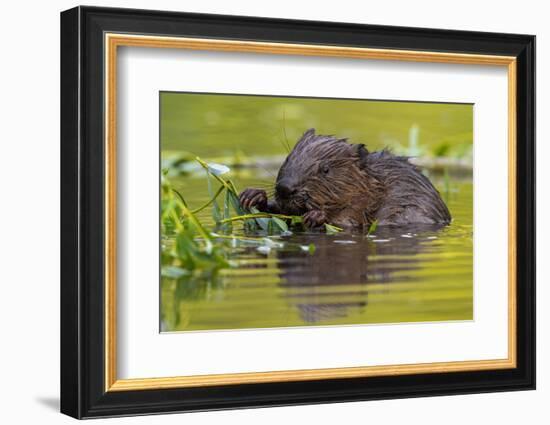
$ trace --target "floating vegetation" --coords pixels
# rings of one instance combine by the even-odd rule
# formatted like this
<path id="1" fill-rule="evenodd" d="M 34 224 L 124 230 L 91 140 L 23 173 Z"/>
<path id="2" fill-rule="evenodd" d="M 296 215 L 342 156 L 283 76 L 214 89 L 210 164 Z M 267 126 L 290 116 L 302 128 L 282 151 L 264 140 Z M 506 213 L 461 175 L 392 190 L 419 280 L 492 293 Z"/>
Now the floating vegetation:
<path id="1" fill-rule="evenodd" d="M 316 248 L 314 244 L 312 243 L 308 244 L 310 245 L 302 245 L 300 246 L 301 250 L 309 253 L 313 255 L 315 252 Z"/>
<path id="2" fill-rule="evenodd" d="M 375 219 L 370 225 L 368 230 L 367 235 L 368 236 L 372 235 L 376 230 L 378 226 L 378 219 Z"/>
<path id="3" fill-rule="evenodd" d="M 194 212 L 190 210 L 183 196 L 174 190 L 164 173 L 161 178 L 161 229 L 163 237 L 162 262 L 162 275 L 167 277 L 178 278 L 196 269 L 207 269 L 223 267 L 229 267 L 230 263 L 222 247 L 215 243 L 213 235 L 201 224 Z M 166 235 L 173 236 L 167 240 Z"/>
<path id="4" fill-rule="evenodd" d="M 209 201 L 193 210 L 187 203 L 184 196 L 173 187 L 169 180 L 170 176 L 179 173 L 184 163 L 190 169 L 188 156 L 184 156 L 167 165 L 179 168 L 174 172 L 163 168 L 161 179 L 161 228 L 163 237 L 162 250 L 162 266 L 161 273 L 163 277 L 179 279 L 196 271 L 209 271 L 236 266 L 231 257 L 237 248 L 254 247 L 258 253 L 268 255 L 273 249 L 280 249 L 300 251 L 313 255 L 315 248 L 314 244 L 302 245 L 285 241 L 280 238 L 292 235 L 291 227 L 303 230 L 302 217 L 261 212 L 254 207 L 249 210 L 244 209 L 240 204 L 236 187 L 232 180 L 221 177 L 230 172 L 229 166 L 205 161 L 196 156 L 193 161 L 205 171 L 208 185 Z M 210 207 L 215 226 L 210 230 L 198 219 L 197 214 Z M 327 234 L 334 234 L 344 230 L 326 223 L 325 228 Z M 243 226 L 245 236 L 233 234 L 234 225 L 239 223 Z M 261 236 L 248 236 L 252 234 Z"/>
<path id="5" fill-rule="evenodd" d="M 339 227 L 333 225 L 327 224 L 325 224 L 325 230 L 327 234 L 335 234 L 340 232 L 344 230 L 343 229 Z"/>

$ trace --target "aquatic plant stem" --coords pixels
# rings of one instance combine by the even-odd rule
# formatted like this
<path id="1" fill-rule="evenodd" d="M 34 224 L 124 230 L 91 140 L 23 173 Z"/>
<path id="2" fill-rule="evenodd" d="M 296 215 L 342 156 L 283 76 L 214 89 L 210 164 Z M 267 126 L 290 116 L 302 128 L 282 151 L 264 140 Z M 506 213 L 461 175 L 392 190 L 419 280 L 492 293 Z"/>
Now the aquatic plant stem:
<path id="1" fill-rule="evenodd" d="M 186 206 L 187 206 L 187 204 L 184 198 L 177 190 L 172 188 L 172 190 L 179 198 L 182 203 Z"/>
<path id="2" fill-rule="evenodd" d="M 207 251 L 210 251 L 213 245 L 211 236 L 209 232 L 204 228 L 202 224 L 190 210 L 186 206 L 182 205 L 182 209 L 185 215 L 186 215 L 196 228 L 199 234 L 205 239 L 207 246 Z"/>
<path id="3" fill-rule="evenodd" d="M 228 218 L 220 221 L 221 224 L 234 221 L 242 221 L 250 219 L 265 218 L 274 218 L 272 217 L 283 219 L 291 219 L 302 218 L 298 216 L 291 216 L 278 214 L 262 213 L 257 213 L 255 214 L 249 214 L 238 216 Z"/>
<path id="4" fill-rule="evenodd" d="M 207 203 L 200 207 L 191 211 L 194 214 L 196 214 L 200 212 L 212 204 L 222 192 L 224 188 L 224 186 L 220 186 L 220 187 L 215 194 Z"/>

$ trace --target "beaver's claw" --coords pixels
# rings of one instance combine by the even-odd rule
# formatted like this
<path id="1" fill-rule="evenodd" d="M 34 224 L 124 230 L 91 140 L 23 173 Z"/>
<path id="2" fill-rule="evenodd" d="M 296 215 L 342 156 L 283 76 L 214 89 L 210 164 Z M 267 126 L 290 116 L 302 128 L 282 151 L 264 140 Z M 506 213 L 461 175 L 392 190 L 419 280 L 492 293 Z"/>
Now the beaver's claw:
<path id="1" fill-rule="evenodd" d="M 314 228 L 319 227 L 326 223 L 327 219 L 326 215 L 323 211 L 319 210 L 311 210 L 303 215 L 303 223 L 306 227 L 310 228 Z"/>
<path id="2" fill-rule="evenodd" d="M 265 191 L 260 189 L 248 188 L 243 191 L 239 196 L 239 202 L 243 208 L 248 209 L 255 207 L 261 211 L 265 211 L 267 207 L 268 201 L 267 195 Z"/>

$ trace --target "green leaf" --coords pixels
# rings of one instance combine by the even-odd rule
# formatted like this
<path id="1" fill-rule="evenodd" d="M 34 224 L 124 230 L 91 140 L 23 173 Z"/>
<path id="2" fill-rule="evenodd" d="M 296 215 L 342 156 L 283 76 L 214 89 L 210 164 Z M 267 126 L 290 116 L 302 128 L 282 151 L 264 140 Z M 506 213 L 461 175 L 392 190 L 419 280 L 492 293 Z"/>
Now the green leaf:
<path id="1" fill-rule="evenodd" d="M 234 210 L 237 215 L 242 215 L 246 214 L 246 211 L 242 207 L 239 200 L 237 195 L 232 191 L 227 190 L 227 193 L 229 193 L 229 198 L 232 206 Z"/>
<path id="2" fill-rule="evenodd" d="M 251 220 L 247 220 L 247 222 L 250 221 L 254 221 L 258 224 L 261 229 L 270 233 L 270 218 L 256 218 Z M 261 214 L 261 212 L 255 207 L 251 207 L 250 210 L 252 214 Z"/>
<path id="3" fill-rule="evenodd" d="M 371 224 L 369 227 L 367 234 L 367 236 L 370 235 L 375 232 L 378 226 L 378 219 L 375 219 Z"/>
<path id="4" fill-rule="evenodd" d="M 216 224 L 220 222 L 222 220 L 222 216 L 221 214 L 219 205 L 213 191 L 211 178 L 209 173 L 207 173 L 208 192 L 211 199 L 213 199 L 212 206 L 212 217 Z"/>
<path id="5" fill-rule="evenodd" d="M 305 251 L 312 255 L 315 253 L 316 247 L 313 243 L 308 244 L 310 245 L 302 245 L 300 246 L 301 250 Z"/>
<path id="6" fill-rule="evenodd" d="M 178 256 L 186 269 L 191 269 L 195 268 L 195 263 L 193 259 L 193 253 L 196 253 L 198 250 L 196 245 L 193 240 L 189 236 L 184 233 L 179 233 L 176 238 L 176 252 Z"/>
<path id="7" fill-rule="evenodd" d="M 339 227 L 331 225 L 327 223 L 326 225 L 325 223 L 325 229 L 326 233 L 330 235 L 332 234 L 336 234 L 342 231 L 343 229 Z"/>
<path id="8" fill-rule="evenodd" d="M 231 201 L 230 198 L 231 194 L 227 189 L 226 191 L 223 209 L 223 219 L 231 218 L 230 217 L 230 211 L 229 209 Z"/>
<path id="9" fill-rule="evenodd" d="M 231 194 L 232 193 L 228 190 L 225 191 L 225 196 L 223 208 L 223 220 L 227 219 L 231 217 L 230 210 L 231 198 L 230 200 Z M 233 227 L 231 222 L 226 222 L 221 225 L 221 229 L 225 232 L 230 233 L 232 232 Z"/>
<path id="10" fill-rule="evenodd" d="M 277 224 L 277 225 L 282 232 L 288 231 L 288 227 L 287 223 L 283 220 L 277 217 L 272 217 L 272 221 Z"/>

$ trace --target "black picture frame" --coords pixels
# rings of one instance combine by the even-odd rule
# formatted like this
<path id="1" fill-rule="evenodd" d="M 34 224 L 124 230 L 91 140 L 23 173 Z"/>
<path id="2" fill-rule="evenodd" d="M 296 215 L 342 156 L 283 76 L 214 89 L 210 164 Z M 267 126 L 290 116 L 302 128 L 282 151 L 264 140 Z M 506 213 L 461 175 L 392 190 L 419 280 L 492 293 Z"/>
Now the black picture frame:
<path id="1" fill-rule="evenodd" d="M 473 32 L 276 19 L 89 7 L 77 7 L 61 13 L 61 385 L 61 413 L 80 418 L 320 403 L 535 389 L 535 37 L 530 35 Z M 337 46 L 516 56 L 517 63 L 517 367 L 513 369 L 287 382 L 131 391 L 105 392 L 104 255 L 104 134 L 104 32 L 132 33 L 241 40 L 255 40 L 279 43 L 302 43 Z"/>

